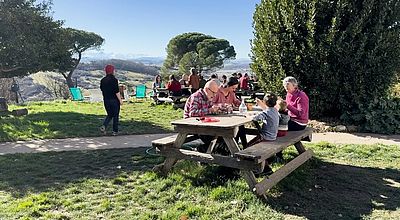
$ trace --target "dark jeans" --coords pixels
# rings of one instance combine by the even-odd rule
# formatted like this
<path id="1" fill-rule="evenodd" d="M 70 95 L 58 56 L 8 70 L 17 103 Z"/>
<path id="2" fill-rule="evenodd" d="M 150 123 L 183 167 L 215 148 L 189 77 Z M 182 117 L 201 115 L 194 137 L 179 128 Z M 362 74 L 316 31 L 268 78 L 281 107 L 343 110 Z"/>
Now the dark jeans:
<path id="1" fill-rule="evenodd" d="M 306 127 L 306 125 L 300 125 L 297 123 L 291 120 L 289 120 L 288 123 L 288 130 L 291 131 L 297 131 L 304 130 Z"/>
<path id="2" fill-rule="evenodd" d="M 176 91 L 174 92 L 169 93 L 173 96 L 182 96 L 182 91 Z"/>
<path id="3" fill-rule="evenodd" d="M 111 120 L 112 119 L 113 121 L 113 130 L 114 132 L 118 132 L 119 115 L 120 109 L 120 104 L 118 99 L 111 99 L 109 100 L 104 100 L 104 104 L 107 115 L 103 123 L 103 124 L 106 128 Z"/>
<path id="4" fill-rule="evenodd" d="M 191 95 L 191 91 L 190 93 L 189 89 L 185 89 L 187 88 L 183 89 L 182 90 L 182 95 L 189 96 Z"/>
<path id="5" fill-rule="evenodd" d="M 243 124 L 242 126 L 239 126 L 239 129 L 236 137 L 235 138 L 236 141 L 240 140 L 238 139 L 240 138 L 243 148 L 247 148 L 247 140 L 245 132 L 245 128 Z"/>

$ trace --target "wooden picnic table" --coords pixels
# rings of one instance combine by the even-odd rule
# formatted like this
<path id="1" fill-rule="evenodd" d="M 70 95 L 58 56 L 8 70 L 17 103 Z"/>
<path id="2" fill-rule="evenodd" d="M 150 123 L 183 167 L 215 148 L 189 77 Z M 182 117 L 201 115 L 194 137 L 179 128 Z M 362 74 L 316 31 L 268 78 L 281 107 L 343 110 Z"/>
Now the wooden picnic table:
<path id="1" fill-rule="evenodd" d="M 182 98 L 184 102 L 186 100 L 184 99 L 190 96 L 190 92 L 189 87 L 182 87 L 182 94 L 177 96 L 172 95 L 169 90 L 168 90 L 165 88 L 156 88 L 155 99 L 155 100 L 157 103 L 161 103 L 165 102 L 168 103 L 172 103 L 176 105 L 182 105 L 182 109 L 184 103 L 182 103 Z M 164 94 L 160 97 L 159 98 L 159 94 Z"/>
<path id="2" fill-rule="evenodd" d="M 156 88 L 156 91 L 161 92 L 168 92 L 168 89 L 164 87 L 162 88 Z M 188 90 L 189 92 L 190 88 L 191 87 L 181 87 L 181 90 Z"/>
<path id="3" fill-rule="evenodd" d="M 311 157 L 312 153 L 310 150 L 306 151 L 300 141 L 307 137 L 311 137 L 312 130 L 308 129 L 304 131 L 296 132 L 289 132 L 288 138 L 284 138 L 277 140 L 276 144 L 270 144 L 274 142 L 263 142 L 241 150 L 235 139 L 240 126 L 252 122 L 253 116 L 256 112 L 249 112 L 246 116 L 237 114 L 217 116 L 210 116 L 220 121 L 216 122 L 202 122 L 198 117 L 176 120 L 171 122 L 177 135 L 156 140 L 152 142 L 153 146 L 157 148 L 162 155 L 166 157 L 164 163 L 154 169 L 161 172 L 166 175 L 179 158 L 208 163 L 212 163 L 228 167 L 240 169 L 242 177 L 245 179 L 250 189 L 259 196 L 265 197 L 266 190 L 270 188 L 303 163 Z M 296 158 L 283 167 L 281 172 L 276 171 L 273 175 L 264 178 L 261 182 L 258 182 L 253 171 L 261 172 L 264 168 L 265 160 L 280 151 L 293 144 L 302 156 L 300 159 Z M 216 137 L 211 143 L 206 153 L 182 149 L 183 144 L 199 138 L 197 135 L 208 135 Z M 216 144 L 217 137 L 222 137 L 229 150 L 230 155 L 226 156 L 214 153 L 213 149 Z M 247 134 L 254 134 L 259 131 L 252 129 L 246 129 Z M 273 146 L 271 149 L 268 144 Z"/>

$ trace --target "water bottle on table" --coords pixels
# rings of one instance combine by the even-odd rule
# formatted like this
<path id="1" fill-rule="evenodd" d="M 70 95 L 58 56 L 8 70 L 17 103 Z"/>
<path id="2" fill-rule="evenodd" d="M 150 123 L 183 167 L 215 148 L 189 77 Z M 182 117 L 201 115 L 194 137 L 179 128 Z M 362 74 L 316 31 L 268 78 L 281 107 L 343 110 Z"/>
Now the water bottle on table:
<path id="1" fill-rule="evenodd" d="M 241 114 L 245 114 L 247 111 L 247 107 L 244 101 L 244 98 L 243 98 L 241 103 L 239 107 L 239 113 Z"/>

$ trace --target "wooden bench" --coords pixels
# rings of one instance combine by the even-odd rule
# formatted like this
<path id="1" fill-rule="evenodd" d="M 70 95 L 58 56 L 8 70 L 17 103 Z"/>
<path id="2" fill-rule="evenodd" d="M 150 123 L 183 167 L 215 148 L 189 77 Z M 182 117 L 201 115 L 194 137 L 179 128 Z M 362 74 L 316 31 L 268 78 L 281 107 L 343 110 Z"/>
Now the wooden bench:
<path id="1" fill-rule="evenodd" d="M 292 145 L 294 145 L 297 150 L 299 155 L 269 176 L 264 179 L 260 182 L 255 184 L 255 188 L 252 189 L 259 195 L 264 194 L 266 190 L 270 189 L 272 187 L 302 164 L 312 157 L 313 153 L 312 150 L 305 150 L 304 146 L 302 145 L 301 141 L 311 141 L 312 137 L 312 128 L 306 128 L 305 130 L 297 131 L 290 131 L 286 136 L 282 137 L 278 137 L 277 140 L 269 142 L 262 142 L 247 148 L 235 153 L 235 157 L 240 160 L 245 161 L 251 161 L 257 164 L 265 164 L 265 160 L 273 156 L 277 153 L 283 150 Z"/>
<path id="2" fill-rule="evenodd" d="M 156 97 L 155 101 L 157 105 L 158 104 L 165 103 L 171 103 L 175 109 L 180 108 L 184 109 L 183 108 L 186 100 L 189 96 L 185 95 L 177 96 L 173 96 L 171 95 L 167 97 Z"/>
<path id="3" fill-rule="evenodd" d="M 238 160 L 237 158 L 230 156 L 226 156 L 215 154 L 211 154 L 211 152 L 214 147 L 216 143 L 216 139 L 211 142 L 209 147 L 206 153 L 203 153 L 195 151 L 178 148 L 174 146 L 177 135 L 173 135 L 164 138 L 152 141 L 152 146 L 164 156 L 169 157 L 173 157 L 178 159 L 182 159 L 196 161 L 205 163 L 222 165 L 223 166 L 241 169 L 245 168 L 246 169 L 261 172 L 263 167 L 261 163 L 255 163 L 251 161 L 245 160 Z M 187 143 L 199 139 L 197 135 L 188 135 L 183 143 Z M 160 168 L 162 168 L 162 164 L 159 166 L 155 166 L 154 171 L 161 171 Z M 164 175 L 167 172 L 162 171 Z"/>
<path id="4" fill-rule="evenodd" d="M 175 141 L 177 137 L 177 134 L 169 136 L 163 138 L 152 141 L 152 146 L 153 146 L 160 150 L 161 149 L 163 149 L 167 147 L 173 147 Z M 188 135 L 185 140 L 184 143 L 187 143 L 198 139 L 199 138 L 193 135 Z"/>

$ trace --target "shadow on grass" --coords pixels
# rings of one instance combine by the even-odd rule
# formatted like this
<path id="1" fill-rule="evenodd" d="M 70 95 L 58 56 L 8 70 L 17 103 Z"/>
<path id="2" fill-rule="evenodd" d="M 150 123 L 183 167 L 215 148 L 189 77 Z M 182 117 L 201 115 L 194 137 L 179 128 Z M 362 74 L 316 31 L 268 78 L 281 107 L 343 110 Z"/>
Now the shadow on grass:
<path id="1" fill-rule="evenodd" d="M 122 149 L 83 151 L 53 152 L 30 154 L 16 154 L 0 156 L 0 191 L 7 191 L 16 197 L 24 196 L 29 192 L 42 192 L 54 188 L 61 188 L 71 183 L 75 183 L 86 179 L 95 178 L 99 179 L 116 178 L 121 172 L 141 171 L 145 172 L 151 169 L 154 165 L 162 162 L 163 158 L 156 156 L 150 156 L 145 153 L 146 148 L 132 148 L 128 149 Z"/>
<path id="2" fill-rule="evenodd" d="M 185 178 L 189 178 L 191 181 L 193 186 L 208 186 L 213 187 L 224 186 L 228 181 L 229 180 L 236 180 L 240 178 L 239 170 L 237 169 L 226 167 L 219 166 L 215 165 L 207 165 L 203 171 L 204 172 L 198 173 L 194 176 L 188 175 L 185 176 Z"/>
<path id="3" fill-rule="evenodd" d="M 105 116 L 93 114 L 88 114 L 73 112 L 44 112 L 40 113 L 29 114 L 24 117 L 15 118 L 11 117 L 0 119 L 4 127 L 3 129 L 0 129 L 0 142 L 31 139 L 36 138 L 42 139 L 47 138 L 51 139 L 54 138 L 82 137 L 100 136 L 99 127 L 101 126 Z M 120 134 L 143 134 L 166 133 L 172 131 L 156 125 L 149 121 L 140 121 L 131 119 L 121 118 L 119 124 Z M 111 134 L 112 122 L 108 129 Z"/>
<path id="4" fill-rule="evenodd" d="M 400 206 L 400 171 L 393 169 L 384 169 L 337 164 L 323 161 L 316 159 L 312 159 L 283 180 L 269 194 L 267 204 L 273 207 L 279 212 L 298 216 L 303 216 L 309 219 L 357 219 L 369 214 L 374 210 L 397 210 Z M 98 179 L 112 179 L 125 172 L 129 173 L 133 171 L 148 172 L 154 165 L 163 162 L 163 157 L 146 155 L 145 148 L 133 148 L 129 149 L 121 149 L 86 151 L 53 152 L 32 154 L 19 154 L 0 156 L 0 191 L 6 191 L 17 197 L 23 196 L 30 192 L 38 193 L 50 190 L 56 190 L 71 184 L 93 178 Z M 213 187 L 224 186 L 228 180 L 234 180 L 240 177 L 232 169 L 215 166 L 208 166 L 193 177 L 188 174 L 182 174 L 186 178 L 191 178 L 194 187 L 207 185 Z"/>
<path id="5" fill-rule="evenodd" d="M 284 213 L 305 217 L 309 219 L 359 219 L 366 215 L 371 214 L 372 210 L 395 210 L 400 208 L 400 170 L 392 169 L 384 169 L 365 167 L 361 167 L 324 162 L 314 158 L 312 161 L 304 165 L 277 185 L 278 196 L 270 198 L 268 203 Z"/>
<path id="6" fill-rule="evenodd" d="M 271 206 L 279 212 L 299 216 L 303 216 L 309 219 L 359 219 L 365 216 L 370 215 L 373 210 L 387 210 L 396 211 L 400 206 L 400 170 L 392 169 L 385 169 L 345 165 L 321 161 L 315 157 L 278 183 L 267 195 L 268 199 L 266 204 Z M 241 177 L 236 169 L 214 166 L 207 166 L 199 173 L 195 175 L 183 174 L 186 178 L 190 178 L 193 186 L 207 186 L 214 187 L 225 186 L 228 180 L 235 180 Z"/>

